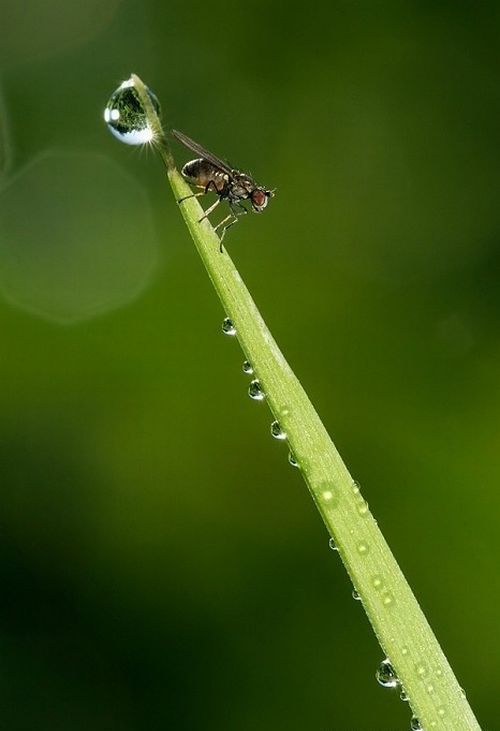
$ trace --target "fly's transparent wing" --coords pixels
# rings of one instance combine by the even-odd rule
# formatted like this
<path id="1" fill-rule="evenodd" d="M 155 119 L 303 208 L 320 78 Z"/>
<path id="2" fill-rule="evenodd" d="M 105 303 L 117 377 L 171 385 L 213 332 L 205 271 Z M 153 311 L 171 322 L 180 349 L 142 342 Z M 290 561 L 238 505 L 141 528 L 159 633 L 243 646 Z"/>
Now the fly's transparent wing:
<path id="1" fill-rule="evenodd" d="M 231 177 L 233 177 L 233 170 L 227 163 L 205 149 L 200 145 L 184 134 L 176 130 L 171 130 L 172 135 L 181 143 L 220 170 Z"/>

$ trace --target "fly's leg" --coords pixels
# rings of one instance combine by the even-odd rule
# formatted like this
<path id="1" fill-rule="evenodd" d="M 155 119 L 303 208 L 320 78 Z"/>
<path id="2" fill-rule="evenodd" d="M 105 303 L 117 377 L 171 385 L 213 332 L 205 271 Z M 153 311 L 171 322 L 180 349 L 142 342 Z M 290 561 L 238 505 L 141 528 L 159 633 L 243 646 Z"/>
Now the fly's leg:
<path id="1" fill-rule="evenodd" d="M 198 223 L 199 223 L 208 217 L 213 211 L 219 205 L 221 201 L 221 198 L 218 198 L 216 202 L 213 204 L 205 211 L 203 216 L 199 219 Z"/>
<path id="2" fill-rule="evenodd" d="M 222 226 L 222 229 L 220 241 L 220 252 L 222 253 L 223 249 L 222 244 L 226 231 L 233 225 L 238 222 L 238 217 L 247 214 L 248 211 L 239 200 L 238 202 L 230 204 L 231 212 L 228 216 L 215 227 L 215 231 Z M 230 221 L 231 218 L 234 219 Z M 227 221 L 229 222 L 225 225 Z"/>
<path id="3" fill-rule="evenodd" d="M 179 205 L 186 200 L 195 197 L 197 197 L 205 195 L 205 191 L 201 191 L 203 192 L 193 193 L 191 194 L 183 197 L 177 200 L 177 202 Z"/>
<path id="4" fill-rule="evenodd" d="M 226 231 L 233 225 L 238 222 L 238 218 L 236 214 L 232 211 L 229 215 L 220 222 L 214 229 L 216 232 L 222 226 L 222 230 L 220 238 L 220 254 L 223 250 L 222 244 Z"/>
<path id="5" fill-rule="evenodd" d="M 214 181 L 210 180 L 202 192 L 193 193 L 187 196 L 185 196 L 177 200 L 177 203 L 180 204 L 184 201 L 191 198 L 195 197 L 199 197 L 207 194 L 211 189 L 213 187 L 214 192 L 219 193 Z"/>

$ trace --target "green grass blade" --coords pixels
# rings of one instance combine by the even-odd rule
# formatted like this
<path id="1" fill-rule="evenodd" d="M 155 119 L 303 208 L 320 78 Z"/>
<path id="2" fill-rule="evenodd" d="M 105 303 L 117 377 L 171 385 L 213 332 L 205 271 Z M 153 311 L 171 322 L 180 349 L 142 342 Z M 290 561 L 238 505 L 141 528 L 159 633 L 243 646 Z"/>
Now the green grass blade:
<path id="1" fill-rule="evenodd" d="M 316 506 L 336 546 L 384 653 L 390 659 L 413 710 L 425 731 L 478 731 L 480 727 L 450 666 L 419 605 L 367 505 L 304 390 L 279 349 L 228 253 L 219 251 L 220 241 L 207 219 L 199 223 L 203 210 L 195 197 L 182 203 L 179 208 L 227 316 L 233 321 L 243 353 L 252 365 L 272 413 L 284 432 Z M 175 198 L 179 199 L 193 192 L 176 169 L 159 121 L 140 78 L 133 76 L 138 93 L 154 130 Z M 432 566 L 435 580 L 439 581 L 443 570 L 437 555 Z M 332 636 L 336 628 L 326 627 L 325 635 Z"/>

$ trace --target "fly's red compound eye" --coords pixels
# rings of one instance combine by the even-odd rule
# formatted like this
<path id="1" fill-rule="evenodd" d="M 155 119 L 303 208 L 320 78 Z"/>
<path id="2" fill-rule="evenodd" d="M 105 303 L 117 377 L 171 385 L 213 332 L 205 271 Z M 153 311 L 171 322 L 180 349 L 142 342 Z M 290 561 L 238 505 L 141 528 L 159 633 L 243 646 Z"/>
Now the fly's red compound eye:
<path id="1" fill-rule="evenodd" d="M 252 193 L 251 198 L 252 198 L 252 202 L 257 209 L 264 208 L 267 204 L 267 197 L 264 191 L 259 189 L 255 189 Z"/>

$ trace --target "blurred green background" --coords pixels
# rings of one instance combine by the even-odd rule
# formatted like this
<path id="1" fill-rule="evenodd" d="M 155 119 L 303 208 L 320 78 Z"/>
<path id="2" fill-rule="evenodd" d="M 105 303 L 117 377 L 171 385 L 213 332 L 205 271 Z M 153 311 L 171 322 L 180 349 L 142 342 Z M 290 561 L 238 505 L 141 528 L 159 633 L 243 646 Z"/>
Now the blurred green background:
<path id="1" fill-rule="evenodd" d="M 0 604 L 1 726 L 12 731 L 40 730 L 235 729 L 243 731 L 392 731 L 409 728 L 410 708 L 373 679 L 382 654 L 299 476 L 286 462 L 286 448 L 269 437 L 270 411 L 248 399 L 238 344 L 220 333 L 223 314 L 168 190 L 160 163 L 150 154 L 120 145 L 107 131 L 101 115 L 110 93 L 134 70 L 160 97 L 166 126 L 179 128 L 279 192 L 263 216 L 250 216 L 230 232 L 226 243 L 273 333 L 322 416 L 405 572 L 484 728 L 494 728 L 498 685 L 498 549 L 500 405 L 499 10 L 499 2 L 321 2 L 309 5 L 117 0 L 1 1 L 0 192 L 1 553 L 2 597 Z M 176 147 L 180 164 L 190 156 Z"/>

